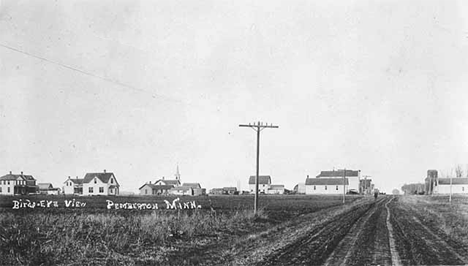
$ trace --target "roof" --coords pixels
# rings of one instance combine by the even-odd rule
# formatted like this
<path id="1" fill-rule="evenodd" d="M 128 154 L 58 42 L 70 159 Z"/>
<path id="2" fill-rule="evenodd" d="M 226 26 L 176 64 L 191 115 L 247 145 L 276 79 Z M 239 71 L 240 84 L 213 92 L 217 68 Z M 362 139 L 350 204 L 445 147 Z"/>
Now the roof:
<path id="1" fill-rule="evenodd" d="M 271 185 L 269 189 L 271 190 L 278 189 L 284 189 L 284 185 Z"/>
<path id="2" fill-rule="evenodd" d="M 29 175 L 17 174 L 8 174 L 1 177 L 0 176 L 0 180 L 16 180 L 20 177 L 24 179 L 25 180 L 35 180 L 33 176 Z"/>
<path id="3" fill-rule="evenodd" d="M 187 191 L 193 188 L 186 186 L 177 186 L 179 187 L 175 187 L 169 190 L 173 191 Z"/>
<path id="4" fill-rule="evenodd" d="M 271 177 L 268 175 L 263 175 L 265 176 L 260 175 L 259 177 L 259 181 L 258 184 L 271 184 Z M 255 184 L 255 182 L 256 176 L 250 176 L 249 180 L 249 184 Z"/>
<path id="5" fill-rule="evenodd" d="M 452 184 L 456 185 L 463 184 L 468 184 L 468 178 L 452 178 Z M 450 185 L 450 178 L 438 178 L 439 182 L 438 181 L 439 185 Z"/>
<path id="6" fill-rule="evenodd" d="M 45 190 L 52 189 L 53 187 L 51 183 L 38 183 L 37 186 L 38 186 L 40 190 Z"/>
<path id="7" fill-rule="evenodd" d="M 164 182 L 166 185 L 170 185 L 177 186 L 180 184 L 180 181 L 176 179 L 171 180 L 169 179 L 160 179 L 155 182 L 156 183 L 160 181 Z"/>
<path id="8" fill-rule="evenodd" d="M 182 187 L 183 186 L 190 187 L 193 189 L 197 188 L 201 188 L 201 187 L 200 183 L 183 183 Z"/>
<path id="9" fill-rule="evenodd" d="M 237 191 L 237 188 L 235 187 L 224 187 L 221 189 L 228 191 Z"/>
<path id="10" fill-rule="evenodd" d="M 321 171 L 321 173 L 316 177 L 343 177 L 344 173 L 347 177 L 358 176 L 359 176 L 359 174 L 360 170 L 354 171 L 356 170 L 346 170 L 346 174 L 344 170 L 340 169 L 339 170 L 327 171 Z"/>
<path id="11" fill-rule="evenodd" d="M 306 179 L 306 185 L 343 185 L 343 179 L 341 178 L 310 178 Z M 346 177 L 345 179 L 345 184 L 348 185 L 349 185 L 348 179 Z"/>
<path id="12" fill-rule="evenodd" d="M 113 173 L 109 172 L 106 172 L 102 173 L 87 173 L 84 178 L 83 183 L 88 183 L 90 182 L 96 177 L 102 181 L 104 183 L 108 183 L 110 178 L 113 176 Z"/>
<path id="13" fill-rule="evenodd" d="M 139 188 L 140 191 L 143 187 L 148 186 L 153 189 L 166 190 L 168 190 L 174 187 L 173 185 L 161 185 L 149 184 L 145 184 Z"/>
<path id="14" fill-rule="evenodd" d="M 75 179 L 70 178 L 68 179 L 63 183 L 70 181 L 71 181 L 76 184 L 82 184 L 84 180 L 84 179 L 75 178 Z"/>

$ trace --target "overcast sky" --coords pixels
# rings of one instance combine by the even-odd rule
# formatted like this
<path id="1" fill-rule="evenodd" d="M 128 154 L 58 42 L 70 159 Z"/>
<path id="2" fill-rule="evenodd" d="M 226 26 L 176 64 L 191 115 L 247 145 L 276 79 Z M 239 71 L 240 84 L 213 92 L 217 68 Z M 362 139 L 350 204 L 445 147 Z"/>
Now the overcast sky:
<path id="1" fill-rule="evenodd" d="M 200 182 L 205 188 L 240 185 L 247 190 L 248 175 L 255 175 L 256 136 L 253 130 L 237 125 L 257 121 L 272 123 L 280 128 L 262 130 L 260 172 L 271 175 L 274 184 L 285 184 L 288 189 L 323 170 L 343 168 L 358 170 L 372 178 L 378 187 L 389 192 L 405 183 L 423 181 L 428 169 L 448 170 L 459 164 L 468 165 L 468 1 L 462 1 L 232 1 L 1 1 L 0 7 L 0 175 L 23 171 L 36 177 L 39 182 L 50 182 L 59 187 L 70 176 L 82 177 L 88 172 L 113 171 L 124 191 L 137 191 L 142 184 L 164 177 L 172 178 L 179 164 L 182 182 Z"/>

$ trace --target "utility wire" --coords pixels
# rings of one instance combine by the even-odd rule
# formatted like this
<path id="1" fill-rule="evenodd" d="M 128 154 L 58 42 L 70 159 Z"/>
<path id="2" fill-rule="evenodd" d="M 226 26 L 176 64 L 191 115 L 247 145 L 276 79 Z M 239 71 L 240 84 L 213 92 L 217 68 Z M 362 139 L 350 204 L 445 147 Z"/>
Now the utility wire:
<path id="1" fill-rule="evenodd" d="M 185 105 L 194 105 L 189 103 L 166 96 L 158 94 L 145 90 L 138 88 L 132 86 L 103 76 L 97 75 L 93 73 L 62 63 L 40 56 L 32 54 L 26 51 L 22 50 L 0 43 L 0 46 L 15 52 L 23 54 L 49 63 L 54 64 L 73 71 L 79 72 L 79 73 L 112 83 L 124 88 L 135 91 L 151 94 L 153 98 L 157 97 L 166 99 L 167 100 L 176 102 L 181 103 Z"/>

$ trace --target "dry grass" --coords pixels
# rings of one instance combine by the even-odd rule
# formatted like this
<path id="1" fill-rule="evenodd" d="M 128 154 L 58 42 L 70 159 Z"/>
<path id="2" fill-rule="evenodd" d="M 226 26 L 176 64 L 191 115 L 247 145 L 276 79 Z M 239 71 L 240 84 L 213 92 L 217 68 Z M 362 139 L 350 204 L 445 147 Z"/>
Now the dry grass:
<path id="1" fill-rule="evenodd" d="M 230 215 L 226 214 L 218 214 L 197 210 L 190 213 L 186 212 L 155 212 L 143 214 L 119 215 L 114 213 L 96 214 L 50 213 L 36 213 L 26 214 L 4 213 L 0 218 L 0 255 L 2 265 L 41 265 L 64 264 L 89 264 L 89 258 L 110 264 L 133 264 L 135 257 L 142 261 L 140 254 L 148 249 L 164 249 L 167 243 L 175 239 L 184 238 L 188 239 L 197 235 L 208 235 L 254 221 L 255 217 L 251 211 L 238 211 Z M 156 262 L 157 258 L 152 258 L 152 262 Z"/>
<path id="2" fill-rule="evenodd" d="M 435 230 L 441 232 L 449 238 L 461 243 L 468 245 L 468 198 L 463 196 L 455 196 L 450 204 L 448 201 L 448 196 L 442 196 L 434 197 L 426 196 L 405 196 L 400 198 L 400 202 L 404 203 L 422 218 L 422 222 L 428 225 Z"/>

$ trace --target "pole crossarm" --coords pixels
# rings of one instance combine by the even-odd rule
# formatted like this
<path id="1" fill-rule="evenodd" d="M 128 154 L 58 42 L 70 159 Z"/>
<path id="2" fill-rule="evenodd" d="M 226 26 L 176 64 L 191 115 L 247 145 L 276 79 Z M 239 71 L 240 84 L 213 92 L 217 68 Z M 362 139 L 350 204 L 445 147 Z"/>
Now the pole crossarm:
<path id="1" fill-rule="evenodd" d="M 256 131 L 257 135 L 257 146 L 256 165 L 256 169 L 255 190 L 254 209 L 254 213 L 256 214 L 258 210 L 258 203 L 259 173 L 259 163 L 260 143 L 260 133 L 263 129 L 268 128 L 279 128 L 279 126 L 275 126 L 271 124 L 266 123 L 260 122 L 256 122 L 258 123 L 248 124 L 240 124 L 239 127 L 247 127 L 251 128 Z"/>

